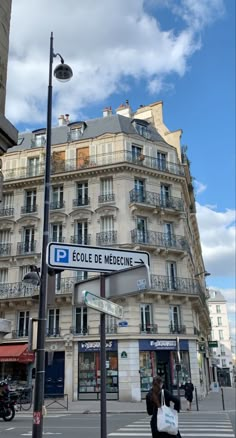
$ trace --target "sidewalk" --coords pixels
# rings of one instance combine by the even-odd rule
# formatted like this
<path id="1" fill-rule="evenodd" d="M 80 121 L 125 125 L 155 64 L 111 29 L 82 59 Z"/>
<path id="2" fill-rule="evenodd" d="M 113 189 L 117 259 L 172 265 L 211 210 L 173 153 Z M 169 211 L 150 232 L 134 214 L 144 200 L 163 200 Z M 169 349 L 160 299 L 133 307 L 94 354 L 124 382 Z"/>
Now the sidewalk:
<path id="1" fill-rule="evenodd" d="M 68 411 L 65 409 L 66 403 L 60 400 L 48 406 L 51 402 L 48 398 L 45 403 L 48 414 L 57 413 L 63 414 L 67 412 L 75 414 L 86 414 L 90 413 L 95 414 L 100 414 L 100 400 L 81 400 L 68 403 Z M 146 404 L 145 400 L 138 402 L 124 402 L 109 400 L 107 400 L 107 414 L 135 413 L 146 414 Z M 204 400 L 199 400 L 199 412 L 223 412 L 221 390 L 217 393 L 211 391 Z M 225 411 L 235 411 L 235 388 L 223 388 L 225 403 Z M 182 408 L 182 412 L 186 412 L 186 404 L 185 399 L 181 398 Z M 32 412 L 32 407 L 29 411 L 23 410 L 17 414 Z M 197 412 L 195 403 L 194 401 L 192 413 Z M 59 403 L 63 405 L 62 407 Z"/>

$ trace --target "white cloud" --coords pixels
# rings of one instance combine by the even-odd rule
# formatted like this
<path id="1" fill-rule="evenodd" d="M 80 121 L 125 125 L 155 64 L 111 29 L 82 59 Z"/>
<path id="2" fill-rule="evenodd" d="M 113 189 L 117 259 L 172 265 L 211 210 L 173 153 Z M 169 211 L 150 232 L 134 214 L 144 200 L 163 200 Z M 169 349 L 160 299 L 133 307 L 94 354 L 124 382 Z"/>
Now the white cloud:
<path id="1" fill-rule="evenodd" d="M 121 0 L 115 3 L 108 0 L 93 1 L 71 0 L 67 2 L 60 0 L 22 0 L 13 2 L 12 13 L 8 76 L 7 115 L 14 124 L 23 121 L 45 123 L 46 117 L 45 113 L 47 93 L 49 46 L 49 37 L 52 29 L 55 36 L 55 52 L 60 51 L 66 62 L 72 66 L 74 73 L 73 80 L 66 85 L 54 83 L 54 117 L 67 112 L 77 118 L 79 113 L 85 106 L 107 99 L 110 95 L 127 89 L 132 80 L 144 80 L 148 92 L 157 93 L 166 85 L 168 76 L 171 72 L 183 77 L 187 69 L 190 56 L 200 48 L 198 32 L 212 20 L 212 16 L 218 17 L 215 11 L 220 9 L 222 0 L 200 1 L 201 6 L 196 7 L 199 2 L 178 0 L 178 10 L 173 9 L 173 2 L 167 3 L 174 14 L 182 12 L 182 28 L 176 32 L 174 28 L 163 32 L 156 18 L 147 12 L 145 0 Z"/>
<path id="2" fill-rule="evenodd" d="M 197 210 L 197 215 L 201 239 L 203 256 L 206 268 L 210 272 L 212 276 L 235 276 L 235 243 L 236 239 L 235 226 L 236 211 L 228 209 L 224 212 L 218 212 L 208 206 L 203 206 L 196 202 Z"/>
<path id="3" fill-rule="evenodd" d="M 194 184 L 196 193 L 197 195 L 203 193 L 207 188 L 207 186 L 200 182 L 196 180 L 194 180 Z"/>

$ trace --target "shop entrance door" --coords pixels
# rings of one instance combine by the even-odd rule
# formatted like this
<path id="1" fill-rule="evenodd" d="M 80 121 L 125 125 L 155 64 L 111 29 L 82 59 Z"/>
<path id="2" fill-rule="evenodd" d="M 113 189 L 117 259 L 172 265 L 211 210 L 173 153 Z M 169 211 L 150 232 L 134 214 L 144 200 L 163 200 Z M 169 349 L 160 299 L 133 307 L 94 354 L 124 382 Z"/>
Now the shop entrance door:
<path id="1" fill-rule="evenodd" d="M 171 391 L 171 382 L 170 363 L 170 352 L 168 351 L 158 351 L 157 354 L 157 376 L 158 374 L 162 378 L 165 389 Z"/>

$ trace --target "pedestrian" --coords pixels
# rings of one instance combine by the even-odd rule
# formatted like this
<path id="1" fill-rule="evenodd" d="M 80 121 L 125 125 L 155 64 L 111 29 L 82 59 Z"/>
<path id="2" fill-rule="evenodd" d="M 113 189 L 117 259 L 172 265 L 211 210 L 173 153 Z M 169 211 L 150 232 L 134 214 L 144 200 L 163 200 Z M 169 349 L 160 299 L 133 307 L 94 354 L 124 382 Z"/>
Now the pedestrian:
<path id="1" fill-rule="evenodd" d="M 163 438 L 174 437 L 174 435 L 171 435 L 165 432 L 161 432 L 157 430 L 157 420 L 158 410 L 161 406 L 161 396 L 163 384 L 161 376 L 155 376 L 153 379 L 153 384 L 151 389 L 148 393 L 146 397 L 146 401 L 147 411 L 148 415 L 152 415 L 151 422 L 150 422 L 152 434 L 152 438 Z M 174 402 L 174 408 L 178 413 L 180 409 L 180 400 L 164 388 L 164 394 L 165 402 L 166 406 L 170 407 L 170 402 Z M 179 431 L 175 438 L 181 438 Z"/>
<path id="2" fill-rule="evenodd" d="M 193 399 L 193 395 L 194 387 L 192 383 L 190 377 L 185 384 L 184 388 L 185 390 L 185 399 L 187 400 L 188 404 L 187 410 L 190 411 L 191 411 L 191 407 Z"/>

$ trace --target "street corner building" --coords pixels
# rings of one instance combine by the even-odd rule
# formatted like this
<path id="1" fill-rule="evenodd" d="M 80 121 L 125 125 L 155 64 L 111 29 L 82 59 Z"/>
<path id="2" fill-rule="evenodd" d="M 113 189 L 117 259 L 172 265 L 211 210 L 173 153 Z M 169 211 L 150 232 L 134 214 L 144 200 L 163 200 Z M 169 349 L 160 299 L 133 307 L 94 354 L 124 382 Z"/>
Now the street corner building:
<path id="1" fill-rule="evenodd" d="M 208 339 L 211 331 L 204 265 L 197 221 L 193 185 L 186 150 L 180 146 L 182 130 L 171 132 L 163 123 L 163 102 L 156 102 L 132 111 L 128 101 L 114 112 L 109 108 L 105 108 L 102 117 L 86 121 L 69 121 L 69 115 L 61 115 L 57 126 L 52 129 L 51 199 L 50 208 L 50 241 L 80 245 L 147 252 L 150 257 L 151 286 L 147 289 L 142 288 L 129 295 L 125 289 L 121 295 L 110 299 L 124 308 L 124 319 L 120 320 L 106 315 L 106 380 L 107 398 L 136 401 L 144 398 L 152 383 L 153 375 L 161 374 L 168 389 L 177 393 L 176 365 L 178 361 L 177 344 L 179 338 L 181 369 L 179 376 L 181 388 L 190 376 L 201 397 L 208 391 L 212 380 L 212 371 Z M 1 315 L 11 321 L 13 331 L 4 338 L 3 348 L 27 344 L 30 318 L 37 318 L 38 303 L 35 299 L 39 288 L 21 283 L 31 264 L 40 267 L 41 259 L 44 178 L 46 129 L 42 128 L 32 132 L 20 133 L 18 145 L 10 149 L 3 159 L 4 188 L 2 205 L 0 211 L 0 307 Z M 85 399 L 98 399 L 100 395 L 100 313 L 83 305 L 74 305 L 73 295 L 78 285 L 97 273 L 80 270 L 65 270 L 55 277 L 55 303 L 49 305 L 47 317 L 45 394 L 68 394 L 70 400 Z M 18 363 L 16 368 L 13 361 L 0 359 L 0 373 L 30 383 L 34 374 L 35 362 Z"/>

